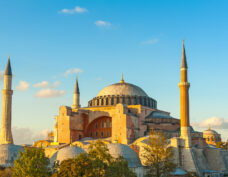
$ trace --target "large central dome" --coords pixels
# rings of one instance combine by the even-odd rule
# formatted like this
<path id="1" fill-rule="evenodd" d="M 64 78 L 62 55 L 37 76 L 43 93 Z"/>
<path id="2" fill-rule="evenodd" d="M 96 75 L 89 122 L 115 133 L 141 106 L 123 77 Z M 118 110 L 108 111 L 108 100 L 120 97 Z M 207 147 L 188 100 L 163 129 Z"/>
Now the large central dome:
<path id="1" fill-rule="evenodd" d="M 101 90 L 97 96 L 103 96 L 114 95 L 137 96 L 148 96 L 141 88 L 135 85 L 127 83 L 123 82 L 125 83 L 118 83 L 110 85 Z"/>
<path id="2" fill-rule="evenodd" d="M 139 87 L 135 85 L 127 83 L 123 80 L 123 76 L 122 75 L 122 80 L 118 83 L 110 85 L 101 90 L 97 96 L 88 102 L 88 106 L 90 107 L 99 106 L 115 106 L 115 105 L 120 103 L 128 105 L 141 105 L 157 109 L 157 101 L 151 98 Z"/>

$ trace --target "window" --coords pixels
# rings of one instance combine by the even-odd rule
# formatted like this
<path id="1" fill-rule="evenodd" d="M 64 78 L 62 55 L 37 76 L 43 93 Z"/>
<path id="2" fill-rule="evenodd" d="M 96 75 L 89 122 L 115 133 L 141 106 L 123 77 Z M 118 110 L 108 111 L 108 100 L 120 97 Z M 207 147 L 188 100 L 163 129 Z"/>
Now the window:
<path id="1" fill-rule="evenodd" d="M 99 99 L 97 99 L 97 106 L 99 106 Z"/>
<path id="2" fill-rule="evenodd" d="M 106 105 L 109 105 L 109 100 L 110 99 L 106 98 Z"/>
<path id="3" fill-rule="evenodd" d="M 98 128 L 98 124 L 96 122 L 95 127 L 96 128 Z"/>
<path id="4" fill-rule="evenodd" d="M 111 98 L 111 105 L 114 105 L 114 98 Z"/>
<path id="5" fill-rule="evenodd" d="M 103 130 L 101 133 L 101 137 L 105 136 L 104 135 Z"/>
<path id="6" fill-rule="evenodd" d="M 96 138 L 98 136 L 98 132 L 96 132 Z"/>
<path id="7" fill-rule="evenodd" d="M 79 140 L 81 140 L 81 135 L 79 135 Z"/>
<path id="8" fill-rule="evenodd" d="M 90 136 L 91 138 L 93 134 L 91 133 L 93 132 L 90 132 Z"/>
<path id="9" fill-rule="evenodd" d="M 104 99 L 101 99 L 101 105 L 105 104 L 104 103 Z"/>

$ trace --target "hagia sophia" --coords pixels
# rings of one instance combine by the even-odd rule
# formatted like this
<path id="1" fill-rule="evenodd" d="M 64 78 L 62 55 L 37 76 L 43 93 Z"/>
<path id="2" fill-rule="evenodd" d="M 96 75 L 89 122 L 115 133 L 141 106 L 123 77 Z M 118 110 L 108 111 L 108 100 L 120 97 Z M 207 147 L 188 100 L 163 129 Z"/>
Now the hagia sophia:
<path id="1" fill-rule="evenodd" d="M 164 110 L 160 110 L 157 106 L 157 100 L 152 98 L 141 88 L 124 80 L 123 74 L 120 82 L 112 84 L 102 89 L 95 97 L 88 101 L 87 107 L 81 107 L 80 102 L 80 92 L 78 79 L 76 75 L 75 87 L 73 95 L 73 103 L 71 107 L 67 106 L 60 106 L 59 113 L 55 118 L 55 123 L 52 136 L 44 140 L 40 140 L 31 145 L 34 147 L 44 147 L 46 156 L 50 158 L 51 164 L 60 163 L 66 159 L 72 158 L 83 152 L 86 152 L 90 143 L 100 139 L 107 144 L 110 154 L 115 157 L 122 156 L 128 161 L 128 166 L 140 177 L 145 176 L 146 169 L 143 157 L 144 147 L 146 145 L 149 133 L 152 129 L 163 132 L 167 137 L 174 151 L 174 161 L 177 165 L 177 169 L 172 176 L 184 176 L 189 172 L 194 172 L 203 177 L 221 177 L 228 173 L 228 152 L 215 146 L 217 142 L 221 141 L 221 136 L 210 127 L 203 132 L 196 131 L 190 126 L 189 105 L 189 92 L 190 84 L 188 81 L 188 68 L 184 43 L 183 44 L 181 63 L 181 77 L 179 85 L 180 91 L 180 119 L 171 116 L 170 112 Z M 19 151 L 23 150 L 23 146 L 14 145 L 11 129 L 11 125 L 12 97 L 13 93 L 12 88 L 12 74 L 9 58 L 4 77 L 4 87 L 2 93 L 3 97 L 2 104 L 2 118 L 0 140 L 0 166 L 10 166 L 17 157 Z"/>

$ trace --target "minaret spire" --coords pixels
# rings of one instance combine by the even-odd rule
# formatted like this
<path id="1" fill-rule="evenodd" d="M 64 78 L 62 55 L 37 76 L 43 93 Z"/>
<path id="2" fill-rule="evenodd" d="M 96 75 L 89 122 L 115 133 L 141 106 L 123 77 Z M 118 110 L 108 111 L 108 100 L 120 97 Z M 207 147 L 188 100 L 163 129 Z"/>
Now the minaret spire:
<path id="1" fill-rule="evenodd" d="M 78 77 L 76 73 L 76 80 L 75 84 L 74 95 L 72 109 L 76 109 L 80 108 L 80 94 L 78 82 Z"/>
<path id="2" fill-rule="evenodd" d="M 181 66 L 181 82 L 179 83 L 180 93 L 180 110 L 181 128 L 181 138 L 185 139 L 185 147 L 187 148 L 191 147 L 191 139 L 190 130 L 189 111 L 189 91 L 190 83 L 188 82 L 187 75 L 187 69 L 188 71 L 187 64 L 185 51 L 184 40 L 183 43 L 182 53 Z"/>
<path id="3" fill-rule="evenodd" d="M 185 52 L 184 39 L 183 40 L 183 44 L 182 51 L 182 55 L 181 68 L 188 68 L 187 65 L 186 56 Z"/>
<path id="4" fill-rule="evenodd" d="M 12 72 L 10 62 L 10 55 L 8 58 L 8 62 L 6 68 L 4 76 L 4 84 L 2 92 L 2 120 L 1 127 L 0 140 L 0 144 L 13 144 L 13 140 L 11 128 L 11 120 L 12 102 L 12 98 L 13 90 L 11 89 L 12 85 Z"/>

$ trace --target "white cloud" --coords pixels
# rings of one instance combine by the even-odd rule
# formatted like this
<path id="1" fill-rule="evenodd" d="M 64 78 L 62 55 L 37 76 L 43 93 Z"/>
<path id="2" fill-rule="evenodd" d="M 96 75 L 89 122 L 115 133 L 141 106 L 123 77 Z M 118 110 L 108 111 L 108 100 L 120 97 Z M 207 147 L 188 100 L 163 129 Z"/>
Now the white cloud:
<path id="1" fill-rule="evenodd" d="M 193 126 L 200 128 L 208 128 L 210 126 L 213 130 L 213 128 L 220 129 L 228 129 L 228 120 L 223 118 L 216 117 L 212 117 L 210 118 L 209 118 L 198 123 L 196 122 L 192 123 L 192 127 Z"/>
<path id="2" fill-rule="evenodd" d="M 66 92 L 62 90 L 56 90 L 48 88 L 46 89 L 41 89 L 40 91 L 36 92 L 35 96 L 39 98 L 49 98 L 61 96 L 65 94 Z"/>
<path id="3" fill-rule="evenodd" d="M 83 8 L 81 7 L 77 6 L 73 9 L 65 9 L 67 8 L 62 9 L 59 13 L 69 14 L 82 13 L 88 12 L 89 11 L 85 8 Z"/>
<path id="4" fill-rule="evenodd" d="M 153 38 L 155 39 L 152 39 L 145 41 L 140 44 L 144 45 L 148 45 L 155 44 L 160 40 L 157 38 Z"/>
<path id="5" fill-rule="evenodd" d="M 39 131 L 41 132 L 35 133 L 29 128 L 27 127 L 12 127 L 12 132 L 15 145 L 16 144 L 31 144 L 36 141 L 44 139 L 48 138 L 47 137 L 49 131 L 50 133 L 50 131 L 46 129 Z"/>
<path id="6" fill-rule="evenodd" d="M 72 69 L 68 69 L 65 73 L 64 75 L 67 76 L 70 74 L 76 73 L 80 73 L 84 71 L 83 70 L 79 68 L 74 68 Z"/>
<path id="7" fill-rule="evenodd" d="M 28 82 L 24 81 L 21 80 L 19 83 L 19 84 L 16 88 L 16 90 L 20 91 L 24 91 L 28 90 L 30 84 Z"/>
<path id="8" fill-rule="evenodd" d="M 111 25 L 111 23 L 106 21 L 98 20 L 99 21 L 95 21 L 95 25 L 101 27 L 110 27 Z"/>
<path id="9" fill-rule="evenodd" d="M 42 81 L 42 82 L 34 84 L 33 87 L 38 88 L 55 88 L 60 85 L 60 82 L 58 81 L 56 81 L 52 84 L 50 84 L 50 83 L 46 81 Z"/>
<path id="10" fill-rule="evenodd" d="M 32 85 L 36 88 L 39 87 L 43 88 L 47 88 L 49 85 L 50 84 L 46 81 L 43 81 L 39 83 Z"/>

